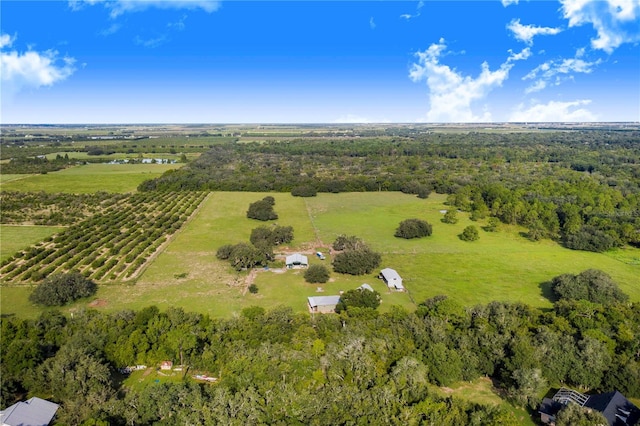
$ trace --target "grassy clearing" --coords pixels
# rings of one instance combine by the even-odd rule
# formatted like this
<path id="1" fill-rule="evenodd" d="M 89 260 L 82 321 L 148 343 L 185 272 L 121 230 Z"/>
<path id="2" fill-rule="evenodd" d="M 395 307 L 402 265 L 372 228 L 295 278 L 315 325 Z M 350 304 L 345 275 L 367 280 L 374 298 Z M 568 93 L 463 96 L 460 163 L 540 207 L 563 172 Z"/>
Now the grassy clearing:
<path id="1" fill-rule="evenodd" d="M 2 190 L 59 192 L 72 193 L 89 193 L 101 191 L 122 193 L 135 191 L 138 185 L 146 180 L 158 177 L 167 170 L 179 168 L 182 164 L 127 164 L 121 165 L 99 164 L 88 164 L 42 175 L 32 175 L 21 180 L 5 182 L 2 186 Z"/>
<path id="2" fill-rule="evenodd" d="M 47 226 L 22 226 L 0 225 L 0 260 L 3 260 L 11 256 L 18 251 L 38 242 L 51 235 L 64 229 L 63 227 Z"/>
<path id="3" fill-rule="evenodd" d="M 4 184 L 5 183 L 19 180 L 27 178 L 32 176 L 34 175 L 26 174 L 0 174 L 0 183 Z"/>
<path id="4" fill-rule="evenodd" d="M 485 405 L 500 405 L 513 413 L 522 426 L 532 426 L 536 424 L 532 419 L 529 413 L 524 409 L 511 405 L 500 397 L 489 378 L 480 378 L 470 382 L 460 382 L 455 384 L 450 387 L 437 388 L 436 391 L 440 396 L 451 396 L 468 401 Z"/>

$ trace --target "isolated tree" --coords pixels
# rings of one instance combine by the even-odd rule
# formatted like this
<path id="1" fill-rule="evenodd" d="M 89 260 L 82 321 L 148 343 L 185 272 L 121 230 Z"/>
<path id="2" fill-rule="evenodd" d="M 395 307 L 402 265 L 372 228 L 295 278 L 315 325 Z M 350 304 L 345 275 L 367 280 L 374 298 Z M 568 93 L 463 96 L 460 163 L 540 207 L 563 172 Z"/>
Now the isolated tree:
<path id="1" fill-rule="evenodd" d="M 589 269 L 577 275 L 569 274 L 564 274 L 553 278 L 552 283 L 552 290 L 558 299 L 587 300 L 594 303 L 606 304 L 627 301 L 629 296 L 622 292 L 618 286 L 609 275 L 600 270 L 594 269 Z"/>
<path id="2" fill-rule="evenodd" d="M 332 245 L 332 249 L 339 251 L 351 249 L 356 249 L 366 245 L 359 237 L 353 236 L 348 236 L 344 234 L 340 234 L 336 239 Z"/>
<path id="3" fill-rule="evenodd" d="M 304 276 L 305 280 L 310 283 L 326 283 L 330 277 L 329 270 L 323 265 L 310 265 L 308 269 L 305 271 Z"/>
<path id="4" fill-rule="evenodd" d="M 395 232 L 394 236 L 407 239 L 418 238 L 429 236 L 432 234 L 432 226 L 427 222 L 423 220 L 415 218 L 416 219 L 408 219 L 401 222 Z"/>
<path id="5" fill-rule="evenodd" d="M 273 197 L 267 196 L 261 200 L 251 203 L 247 212 L 247 217 L 263 221 L 276 220 L 278 217 L 273 208 L 275 201 Z"/>
<path id="6" fill-rule="evenodd" d="M 345 292 L 340 296 L 340 300 L 336 307 L 336 312 L 339 313 L 350 308 L 365 308 L 376 309 L 380 304 L 381 299 L 380 294 L 376 291 L 372 291 L 362 288 L 351 290 Z"/>
<path id="7" fill-rule="evenodd" d="M 381 255 L 378 253 L 373 251 L 367 247 L 357 248 L 359 249 L 346 250 L 336 255 L 333 261 L 333 267 L 335 272 L 356 275 L 361 275 L 370 273 L 377 268 L 378 268 L 381 262 Z"/>
<path id="8" fill-rule="evenodd" d="M 96 283 L 86 278 L 81 274 L 77 272 L 69 272 L 71 273 L 57 274 L 48 277 L 38 285 L 29 298 L 32 302 L 47 306 L 61 306 L 81 298 L 92 296 L 97 291 L 97 287 Z"/>
<path id="9" fill-rule="evenodd" d="M 276 246 L 284 243 L 288 243 L 292 241 L 294 236 L 293 233 L 293 228 L 290 226 L 274 226 L 270 227 L 262 226 L 252 230 L 250 238 L 251 243 L 255 245 L 263 244 L 267 244 L 272 246 Z"/>
<path id="10" fill-rule="evenodd" d="M 475 226 L 471 225 L 468 225 L 459 236 L 460 239 L 464 241 L 475 241 L 479 239 L 479 234 L 478 230 Z"/>
<path id="11" fill-rule="evenodd" d="M 445 214 L 442 220 L 440 220 L 444 223 L 452 224 L 456 224 L 458 221 L 457 215 L 457 211 L 454 209 L 449 209 Z"/>

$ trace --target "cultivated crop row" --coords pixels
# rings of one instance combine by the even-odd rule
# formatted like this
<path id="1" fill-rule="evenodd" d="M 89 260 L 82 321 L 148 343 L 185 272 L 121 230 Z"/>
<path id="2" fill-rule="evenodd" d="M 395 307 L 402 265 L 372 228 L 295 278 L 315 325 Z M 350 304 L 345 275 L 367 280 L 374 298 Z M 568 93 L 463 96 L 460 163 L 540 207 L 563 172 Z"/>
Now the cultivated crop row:
<path id="1" fill-rule="evenodd" d="M 207 194 L 200 192 L 179 193 L 167 192 L 155 192 L 153 193 L 137 193 L 117 201 L 103 211 L 25 250 L 19 252 L 3 262 L 0 271 L 0 278 L 5 282 L 17 282 L 40 281 L 52 273 L 76 270 L 97 281 L 126 280 L 135 277 L 145 263 L 170 236 L 174 234 L 191 215 Z"/>

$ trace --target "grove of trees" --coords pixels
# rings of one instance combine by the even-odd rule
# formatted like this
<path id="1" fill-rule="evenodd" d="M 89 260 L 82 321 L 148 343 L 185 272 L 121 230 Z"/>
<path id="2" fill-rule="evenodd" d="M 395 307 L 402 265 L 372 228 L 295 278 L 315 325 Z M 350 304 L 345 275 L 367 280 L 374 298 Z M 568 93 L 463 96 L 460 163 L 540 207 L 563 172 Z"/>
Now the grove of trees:
<path id="1" fill-rule="evenodd" d="M 49 276 L 40 283 L 31 294 L 28 299 L 35 303 L 48 306 L 61 306 L 81 298 L 89 297 L 95 294 L 97 290 L 96 283 L 77 272 L 71 272 L 69 273 L 60 273 Z"/>
<path id="2" fill-rule="evenodd" d="M 381 262 L 381 254 L 372 250 L 364 241 L 355 236 L 339 235 L 332 246 L 335 250 L 342 250 L 334 256 L 332 264 L 335 272 L 353 275 L 361 275 L 368 274 L 378 268 Z"/>

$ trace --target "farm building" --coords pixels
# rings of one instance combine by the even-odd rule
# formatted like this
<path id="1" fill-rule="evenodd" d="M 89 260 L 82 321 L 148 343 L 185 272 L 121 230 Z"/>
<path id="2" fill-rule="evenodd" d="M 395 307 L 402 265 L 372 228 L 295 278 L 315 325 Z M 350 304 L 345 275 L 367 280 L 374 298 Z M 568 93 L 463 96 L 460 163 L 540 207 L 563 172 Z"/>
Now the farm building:
<path id="1" fill-rule="evenodd" d="M 363 290 L 367 290 L 372 292 L 374 291 L 372 287 L 369 284 L 365 283 L 358 287 L 358 289 Z"/>
<path id="2" fill-rule="evenodd" d="M 59 405 L 49 401 L 35 397 L 25 401 L 14 404 L 0 412 L 0 424 L 3 426 L 22 426 L 26 425 L 41 426 L 46 426 L 50 424 L 54 417 L 59 407 Z"/>
<path id="3" fill-rule="evenodd" d="M 308 301 L 309 309 L 311 313 L 331 313 L 335 312 L 336 305 L 340 302 L 340 298 L 339 294 L 334 296 L 322 296 L 308 297 Z"/>
<path id="4" fill-rule="evenodd" d="M 393 269 L 389 268 L 386 268 L 380 271 L 380 278 L 382 278 L 389 288 L 398 291 L 404 291 L 405 289 L 403 285 L 403 281 L 399 274 Z"/>
<path id="5" fill-rule="evenodd" d="M 296 254 L 290 255 L 286 257 L 286 267 L 290 269 L 292 268 L 299 267 L 307 267 L 308 265 L 308 257 L 297 253 Z"/>
<path id="6" fill-rule="evenodd" d="M 160 366 L 160 369 L 163 370 L 170 370 L 173 368 L 173 364 L 172 361 L 163 361 Z"/>
<path id="7" fill-rule="evenodd" d="M 539 409 L 542 424 L 555 424 L 556 415 L 560 411 L 568 404 L 572 403 L 590 409 L 598 411 L 607 419 L 609 426 L 629 426 L 638 424 L 640 421 L 640 409 L 632 403 L 623 395 L 617 391 L 610 392 L 602 394 L 589 395 L 585 395 L 570 389 L 561 388 L 552 398 L 544 398 Z"/>

